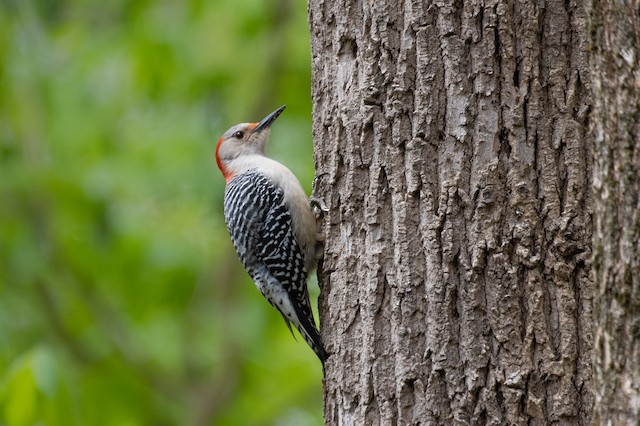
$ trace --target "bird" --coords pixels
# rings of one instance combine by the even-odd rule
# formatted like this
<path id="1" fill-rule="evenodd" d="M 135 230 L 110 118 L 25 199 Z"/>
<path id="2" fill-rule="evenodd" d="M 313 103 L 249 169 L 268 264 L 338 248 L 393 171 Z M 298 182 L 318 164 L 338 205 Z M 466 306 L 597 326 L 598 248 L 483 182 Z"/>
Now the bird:
<path id="1" fill-rule="evenodd" d="M 224 216 L 227 229 L 239 259 L 257 287 L 270 304 L 279 311 L 293 337 L 292 323 L 321 361 L 324 369 L 327 354 L 312 312 L 307 285 L 307 278 L 316 267 L 318 259 L 318 248 L 321 240 L 312 206 L 300 182 L 287 167 L 265 155 L 265 148 L 272 125 L 287 106 L 283 105 L 258 122 L 240 123 L 228 129 L 218 141 L 215 152 L 217 165 L 226 182 L 224 197 Z"/>

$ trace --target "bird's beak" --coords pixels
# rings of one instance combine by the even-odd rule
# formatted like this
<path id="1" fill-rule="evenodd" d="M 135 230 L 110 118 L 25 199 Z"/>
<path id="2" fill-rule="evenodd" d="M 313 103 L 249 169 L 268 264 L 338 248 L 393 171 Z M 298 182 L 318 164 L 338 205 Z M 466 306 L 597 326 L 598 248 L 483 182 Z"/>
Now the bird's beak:
<path id="1" fill-rule="evenodd" d="M 284 105 L 279 108 L 268 115 L 261 121 L 258 123 L 254 129 L 254 133 L 260 132 L 266 129 L 268 129 L 275 120 L 282 112 L 286 107 L 286 105 Z"/>

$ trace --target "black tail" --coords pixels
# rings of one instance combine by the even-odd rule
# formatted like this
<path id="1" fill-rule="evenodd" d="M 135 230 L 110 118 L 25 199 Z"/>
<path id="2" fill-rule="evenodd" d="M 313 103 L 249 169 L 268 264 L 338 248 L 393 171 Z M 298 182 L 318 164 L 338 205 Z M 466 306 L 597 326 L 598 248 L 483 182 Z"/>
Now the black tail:
<path id="1" fill-rule="evenodd" d="M 299 327 L 296 323 L 296 327 L 306 342 L 316 354 L 320 360 L 323 366 L 323 372 L 326 359 L 327 359 L 328 355 L 324 347 L 322 339 L 318 330 L 313 322 L 314 318 L 309 309 L 309 315 L 305 315 L 304 312 L 301 312 L 301 308 L 295 303 L 293 303 L 294 308 L 300 322 Z"/>
<path id="2" fill-rule="evenodd" d="M 328 356 L 326 351 L 324 347 L 322 339 L 317 329 L 312 325 L 308 331 L 303 329 L 299 330 L 304 339 L 316 354 L 320 360 L 322 364 L 324 369 L 325 362 Z"/>

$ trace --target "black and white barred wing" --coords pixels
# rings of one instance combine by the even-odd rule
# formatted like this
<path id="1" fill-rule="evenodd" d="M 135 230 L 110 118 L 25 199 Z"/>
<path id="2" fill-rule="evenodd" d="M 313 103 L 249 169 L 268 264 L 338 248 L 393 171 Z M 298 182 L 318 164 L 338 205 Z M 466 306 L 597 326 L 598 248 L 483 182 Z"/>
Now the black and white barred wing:
<path id="1" fill-rule="evenodd" d="M 268 271 L 282 286 L 288 294 L 303 327 L 312 326 L 315 330 L 315 324 L 308 324 L 313 319 L 306 284 L 307 273 L 302 252 L 292 232 L 291 215 L 284 202 L 283 191 L 272 184 L 266 176 L 256 172 L 249 172 L 235 178 L 228 184 L 225 194 L 225 220 L 236 250 L 245 267 L 260 288 L 260 269 L 264 266 Z M 260 290 L 269 298 L 264 289 Z"/>

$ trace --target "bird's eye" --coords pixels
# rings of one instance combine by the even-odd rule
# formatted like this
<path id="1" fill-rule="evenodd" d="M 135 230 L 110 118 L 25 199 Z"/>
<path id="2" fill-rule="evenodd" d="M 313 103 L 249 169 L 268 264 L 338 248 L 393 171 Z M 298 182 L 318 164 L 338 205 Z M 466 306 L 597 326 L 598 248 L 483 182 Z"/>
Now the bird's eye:
<path id="1" fill-rule="evenodd" d="M 244 137 L 245 133 L 242 131 L 238 131 L 233 134 L 233 136 L 237 139 L 242 139 Z"/>

